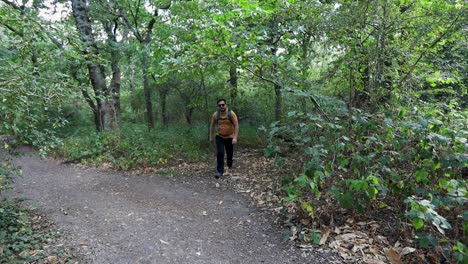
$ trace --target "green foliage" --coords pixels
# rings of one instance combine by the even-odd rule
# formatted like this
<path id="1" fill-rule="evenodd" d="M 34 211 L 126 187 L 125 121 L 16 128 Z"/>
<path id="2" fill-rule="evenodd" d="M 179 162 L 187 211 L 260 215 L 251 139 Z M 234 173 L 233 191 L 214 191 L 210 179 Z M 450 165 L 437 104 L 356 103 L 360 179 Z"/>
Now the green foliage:
<path id="1" fill-rule="evenodd" d="M 149 1 L 116 1 L 111 7 L 105 2 L 92 2 L 88 7 L 93 29 L 99 53 L 83 55 L 84 45 L 78 38 L 71 14 L 65 14 L 63 20 L 45 21 L 37 16 L 44 6 L 13 8 L 15 1 L 0 5 L 0 134 L 16 135 L 18 144 L 32 144 L 45 153 L 51 148 L 68 160 L 96 164 L 108 163 L 117 168 L 130 169 L 176 162 L 180 159 L 195 161 L 208 158 L 206 126 L 180 127 L 182 121 L 196 124 L 205 121 L 212 112 L 210 103 L 219 97 L 236 98 L 236 112 L 241 119 L 240 145 L 263 146 L 266 132 L 270 142 L 264 153 L 277 157 L 277 165 L 285 170 L 285 200 L 298 202 L 305 213 L 311 217 L 325 200 L 330 200 L 352 212 L 394 208 L 420 232 L 421 245 L 434 245 L 438 238 L 448 236 L 458 257 L 466 253 L 464 244 L 455 244 L 455 230 L 468 231 L 463 209 L 466 202 L 466 180 L 460 173 L 467 166 L 466 111 L 467 94 L 464 4 L 460 1 L 221 1 L 172 1 L 169 10 L 152 12 L 160 3 Z M 81 107 L 101 104 L 107 90 L 92 90 L 86 66 L 91 62 L 99 64 L 109 78 L 114 73 L 121 92 L 114 97 L 123 113 L 116 113 L 123 126 L 120 131 L 99 133 L 91 132 L 92 115 Z M 151 110 L 163 116 L 161 124 L 174 126 L 149 132 L 142 125 Z M 262 133 L 254 128 L 276 119 L 275 107 L 289 114 Z M 234 92 L 229 84 L 230 69 L 236 69 L 238 89 Z M 0 174 L 0 186 L 7 186 L 9 176 Z M 282 97 L 273 91 L 272 86 L 284 87 Z M 309 99 L 320 100 L 322 111 L 311 111 L 319 106 Z M 358 109 L 348 110 L 343 106 L 370 109 L 374 114 Z M 301 97 L 289 96 L 289 92 L 303 93 Z M 421 106 L 416 100 L 434 103 Z M 323 112 L 336 118 L 324 119 Z M 382 105 L 394 110 L 380 111 Z M 149 102 L 158 107 L 147 109 Z"/>
<path id="2" fill-rule="evenodd" d="M 55 129 L 64 125 L 66 121 L 63 117 L 61 109 L 65 99 L 70 95 L 71 91 L 66 89 L 69 81 L 68 76 L 59 70 L 60 66 L 48 59 L 60 56 L 50 43 L 43 40 L 44 32 L 40 32 L 38 24 L 33 21 L 33 13 L 26 12 L 22 14 L 8 10 L 8 6 L 2 5 L 0 8 L 2 23 L 7 23 L 11 30 L 4 30 L 0 27 L 0 37 L 2 41 L 0 64 L 0 134 L 15 135 L 19 144 L 29 144 L 40 148 L 44 151 L 61 143 L 55 135 Z"/>
<path id="3" fill-rule="evenodd" d="M 22 201 L 16 200 L 9 200 L 5 199 L 0 201 L 0 248 L 2 252 L 0 255 L 0 263 L 30 263 L 44 258 L 44 245 L 51 237 L 51 235 L 40 230 L 35 222 L 38 219 L 33 219 L 30 210 L 18 204 Z"/>
<path id="4" fill-rule="evenodd" d="M 377 114 L 371 114 L 358 110 L 354 110 L 348 114 L 329 122 L 314 114 L 296 111 L 290 112 L 284 121 L 273 123 L 268 131 L 270 144 L 264 153 L 283 161 L 281 166 L 285 173 L 295 176 L 285 178 L 285 201 L 296 201 L 308 216 L 314 217 L 314 208 L 318 208 L 330 199 L 351 212 L 367 212 L 381 208 L 399 208 L 398 214 L 404 214 L 411 222 L 416 230 L 423 230 L 435 238 L 440 237 L 453 242 L 461 232 L 465 232 L 466 224 L 459 221 L 465 214 L 463 209 L 467 202 L 466 181 L 462 176 L 462 170 L 468 166 L 468 146 L 466 138 L 466 111 L 457 110 L 454 105 L 421 105 L 420 107 L 402 108 L 395 112 L 388 111 Z M 431 239 L 421 239 L 421 244 L 430 245 Z"/>
<path id="5" fill-rule="evenodd" d="M 9 189 L 12 182 L 12 171 L 14 170 L 12 167 L 11 163 L 10 163 L 7 161 L 3 161 L 0 165 L 0 193 L 5 190 Z"/>
<path id="6" fill-rule="evenodd" d="M 54 150 L 54 154 L 60 156 L 69 161 L 95 165 L 108 164 L 115 168 L 128 170 L 149 167 L 156 167 L 168 164 L 175 164 L 182 160 L 190 162 L 202 161 L 208 159 L 210 154 L 207 125 L 191 126 L 173 126 L 165 128 L 159 128 L 155 131 L 148 132 L 144 125 L 131 125 L 123 126 L 119 133 L 111 132 L 89 132 L 89 128 L 84 128 L 80 131 L 76 131 L 73 135 L 65 135 L 64 144 Z M 240 146 L 260 146 L 265 143 L 255 128 L 246 126 L 242 131 L 239 140 Z"/>
<path id="7" fill-rule="evenodd" d="M 181 159 L 192 161 L 202 160 L 207 157 L 207 143 L 204 139 L 206 128 L 194 128 L 182 127 L 162 129 L 150 133 L 143 125 L 130 125 L 123 127 L 119 133 L 109 132 L 99 133 L 95 132 L 89 133 L 89 129 L 83 129 L 83 131 L 65 139 L 63 147 L 56 149 L 56 155 L 61 155 L 65 160 L 76 161 L 96 165 L 106 163 L 110 163 L 113 167 L 121 169 L 132 169 L 156 166 L 176 162 Z"/>

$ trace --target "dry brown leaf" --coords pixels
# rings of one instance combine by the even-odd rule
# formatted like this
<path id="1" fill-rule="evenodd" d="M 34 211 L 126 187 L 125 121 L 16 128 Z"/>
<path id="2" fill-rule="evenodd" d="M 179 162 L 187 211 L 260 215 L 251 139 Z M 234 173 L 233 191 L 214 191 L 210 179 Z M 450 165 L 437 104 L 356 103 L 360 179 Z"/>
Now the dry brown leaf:
<path id="1" fill-rule="evenodd" d="M 406 247 L 402 249 L 400 253 L 402 257 L 403 256 L 414 252 L 417 250 L 415 248 L 407 247 Z"/>
<path id="2" fill-rule="evenodd" d="M 334 232 L 334 233 L 339 235 L 340 233 L 341 235 L 341 229 L 339 227 L 335 227 Z"/>
<path id="3" fill-rule="evenodd" d="M 403 264 L 403 262 L 401 260 L 401 256 L 399 252 L 396 249 L 392 248 L 388 248 L 390 249 L 385 249 L 384 251 L 386 255 L 388 261 L 393 264 Z"/>
<path id="4" fill-rule="evenodd" d="M 340 255 L 343 259 L 349 259 L 353 257 L 350 255 L 350 251 L 348 249 L 341 247 L 339 247 L 337 248 Z"/>
<path id="5" fill-rule="evenodd" d="M 52 264 L 56 264 L 58 261 L 57 257 L 55 256 L 51 256 L 47 257 L 47 263 Z"/>
<path id="6" fill-rule="evenodd" d="M 340 246 L 340 242 L 342 241 L 335 240 L 333 242 L 332 240 L 329 244 L 329 247 L 332 248 L 336 249 Z"/>
<path id="7" fill-rule="evenodd" d="M 377 258 L 378 259 L 374 258 L 371 258 L 373 259 L 366 259 L 365 263 L 368 264 L 385 264 L 385 262 Z"/>
<path id="8" fill-rule="evenodd" d="M 321 245 L 325 244 L 331 232 L 331 229 L 327 228 L 324 228 L 326 229 L 322 231 L 322 235 L 319 243 Z"/>
<path id="9" fill-rule="evenodd" d="M 357 238 L 357 235 L 353 233 L 345 233 L 347 234 L 343 234 L 336 237 L 337 240 L 350 241 L 351 241 L 356 238 Z"/>
<path id="10" fill-rule="evenodd" d="M 387 238 L 383 236 L 379 236 L 381 235 L 375 237 L 376 242 L 382 243 L 386 245 L 388 245 L 389 244 Z"/>

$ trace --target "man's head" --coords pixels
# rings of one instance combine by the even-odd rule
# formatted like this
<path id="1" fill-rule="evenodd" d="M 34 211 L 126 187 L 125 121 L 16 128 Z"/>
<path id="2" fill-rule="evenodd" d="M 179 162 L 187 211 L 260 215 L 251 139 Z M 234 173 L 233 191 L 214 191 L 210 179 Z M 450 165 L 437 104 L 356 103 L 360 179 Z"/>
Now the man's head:
<path id="1" fill-rule="evenodd" d="M 224 99 L 219 99 L 217 102 L 218 107 L 221 112 L 224 112 L 225 111 L 227 107 L 226 100 Z"/>

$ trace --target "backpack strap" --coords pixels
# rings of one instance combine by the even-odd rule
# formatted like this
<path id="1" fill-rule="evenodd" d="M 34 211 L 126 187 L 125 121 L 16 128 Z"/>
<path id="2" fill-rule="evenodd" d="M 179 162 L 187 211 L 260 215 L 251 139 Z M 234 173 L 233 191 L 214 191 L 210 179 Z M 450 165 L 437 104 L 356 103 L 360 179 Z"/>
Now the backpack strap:
<path id="1" fill-rule="evenodd" d="M 219 110 L 217 110 L 216 115 L 216 122 L 218 126 L 219 122 L 219 121 L 221 117 L 221 114 Z M 232 120 L 232 110 L 229 109 L 227 114 L 228 116 L 229 121 L 232 123 L 233 123 Z"/>
<path id="2" fill-rule="evenodd" d="M 228 118 L 231 123 L 233 123 L 232 120 L 232 112 L 229 108 L 228 113 Z"/>

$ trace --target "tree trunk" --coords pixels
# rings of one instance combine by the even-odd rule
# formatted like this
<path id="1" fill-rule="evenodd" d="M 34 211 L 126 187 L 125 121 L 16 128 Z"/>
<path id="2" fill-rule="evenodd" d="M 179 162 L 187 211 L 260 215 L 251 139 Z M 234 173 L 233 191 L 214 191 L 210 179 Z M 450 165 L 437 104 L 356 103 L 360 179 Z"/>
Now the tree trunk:
<path id="1" fill-rule="evenodd" d="M 283 110 L 282 109 L 282 93 L 281 86 L 277 84 L 274 85 L 275 95 L 275 121 L 280 121 L 281 119 Z"/>
<path id="2" fill-rule="evenodd" d="M 109 125 L 113 129 L 118 128 L 118 122 L 120 119 L 120 98 L 121 76 L 121 70 L 119 64 L 120 59 L 120 55 L 118 49 L 118 44 L 116 36 L 115 31 L 112 30 L 112 23 L 107 23 L 103 23 L 108 39 L 107 43 L 110 50 L 111 58 L 111 62 L 112 76 L 110 84 L 110 91 L 111 95 L 109 99 L 110 101 L 109 103 L 112 107 L 109 108 L 110 113 L 109 114 L 113 116 Z M 115 28 L 117 26 L 114 24 Z"/>
<path id="3" fill-rule="evenodd" d="M 194 109 L 191 107 L 187 107 L 185 111 L 185 117 L 187 122 L 191 127 L 192 123 L 192 119 L 193 111 Z"/>
<path id="4" fill-rule="evenodd" d="M 104 68 L 101 64 L 94 62 L 93 58 L 99 57 L 99 51 L 92 32 L 91 22 L 90 21 L 87 8 L 88 5 L 86 0 L 72 0 L 72 12 L 75 19 L 75 22 L 79 35 L 85 46 L 83 52 L 87 61 L 88 73 L 94 92 L 94 96 L 96 103 L 96 114 L 95 118 L 96 130 L 101 131 L 107 129 L 116 129 L 117 123 L 114 104 L 108 101 L 112 101 L 112 96 L 106 85 L 106 78 Z"/>
<path id="5" fill-rule="evenodd" d="M 152 96 L 149 77 L 148 68 L 148 60 L 146 56 L 142 56 L 141 59 L 141 64 L 143 76 L 144 84 L 144 88 L 145 102 L 146 110 L 147 126 L 149 130 L 152 130 L 154 127 L 153 104 L 152 106 Z"/>
<path id="6" fill-rule="evenodd" d="M 231 100 L 230 105 L 231 109 L 236 109 L 237 105 L 237 98 L 238 82 L 237 67 L 235 64 L 231 64 L 230 67 L 230 80 L 229 78 L 230 85 L 231 91 L 230 89 Z"/>
<path id="7" fill-rule="evenodd" d="M 163 126 L 167 126 L 169 122 L 168 118 L 167 109 L 167 95 L 168 91 L 166 87 L 161 87 L 159 91 L 161 107 L 161 115 Z"/>
<path id="8" fill-rule="evenodd" d="M 282 88 L 280 84 L 278 84 L 277 78 L 274 84 L 275 98 L 275 121 L 280 121 L 281 119 L 283 110 L 282 109 L 282 92 L 281 90 Z M 277 64 L 273 62 L 272 68 L 272 72 L 273 76 L 277 76 Z M 273 55 L 275 56 L 278 49 L 275 45 L 271 50 Z"/>

